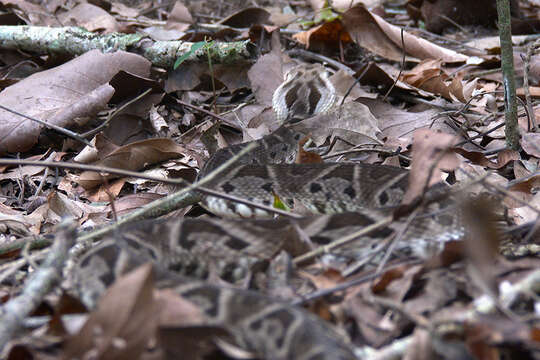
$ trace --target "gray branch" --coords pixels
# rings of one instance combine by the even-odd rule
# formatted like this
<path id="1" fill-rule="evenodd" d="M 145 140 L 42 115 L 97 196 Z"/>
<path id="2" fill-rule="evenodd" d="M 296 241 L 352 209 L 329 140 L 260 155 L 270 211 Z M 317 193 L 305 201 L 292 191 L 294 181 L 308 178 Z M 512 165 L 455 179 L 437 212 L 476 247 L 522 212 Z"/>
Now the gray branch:
<path id="1" fill-rule="evenodd" d="M 21 327 L 25 318 L 38 306 L 48 292 L 51 291 L 61 278 L 62 270 L 70 249 L 74 242 L 75 236 L 75 226 L 73 222 L 67 222 L 60 225 L 56 236 L 56 240 L 53 245 L 49 254 L 41 266 L 32 275 L 26 282 L 21 294 L 7 302 L 4 306 L 0 308 L 0 349 L 4 349 L 5 345 L 13 338 Z"/>
<path id="2" fill-rule="evenodd" d="M 65 27 L 55 28 L 31 26 L 0 26 L 0 49 L 21 50 L 41 55 L 52 54 L 76 56 L 95 49 L 105 52 L 113 52 L 119 50 L 132 52 L 143 56 L 156 66 L 171 68 L 174 64 L 176 59 L 190 52 L 191 48 L 194 43 L 182 41 L 155 41 L 143 34 L 127 34 L 115 33 L 102 35 L 93 33 L 77 27 Z M 206 48 L 199 49 L 193 52 L 185 61 L 190 62 L 206 62 L 210 60 L 215 64 L 236 64 L 250 62 L 254 60 L 256 56 L 254 45 L 247 41 L 223 43 L 214 41 Z"/>

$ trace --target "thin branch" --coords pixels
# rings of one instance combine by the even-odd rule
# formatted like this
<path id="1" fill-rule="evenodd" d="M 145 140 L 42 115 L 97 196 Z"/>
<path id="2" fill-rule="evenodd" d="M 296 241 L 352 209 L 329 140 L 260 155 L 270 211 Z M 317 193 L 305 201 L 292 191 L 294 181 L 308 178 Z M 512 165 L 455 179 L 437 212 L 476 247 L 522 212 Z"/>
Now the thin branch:
<path id="1" fill-rule="evenodd" d="M 61 134 L 65 135 L 75 140 L 83 143 L 93 148 L 94 147 L 89 141 L 85 139 L 80 135 L 67 129 L 63 128 L 51 123 L 48 123 L 42 120 L 35 118 L 29 116 L 16 111 L 1 105 L 0 104 L 0 108 L 6 111 L 22 117 L 38 123 Z"/>
<path id="2" fill-rule="evenodd" d="M 68 252 L 74 241 L 75 235 L 75 226 L 73 222 L 66 222 L 61 224 L 56 236 L 56 239 L 45 261 L 32 275 L 26 282 L 23 290 L 21 294 L 7 302 L 2 308 L 2 314 L 0 317 L 0 349 L 3 349 L 8 342 L 14 337 L 22 325 L 22 321 L 40 304 L 46 294 L 58 283 L 62 276 L 62 268 L 68 256 Z"/>
<path id="3" fill-rule="evenodd" d="M 307 253 L 297 257 L 293 259 L 293 264 L 297 265 L 301 263 L 312 259 L 317 256 L 331 252 L 334 249 L 349 243 L 353 241 L 359 237 L 366 235 L 374 231 L 384 227 L 390 224 L 393 220 L 393 216 L 389 215 L 374 223 L 362 229 L 347 236 L 343 237 L 324 246 L 319 247 Z"/>
<path id="4" fill-rule="evenodd" d="M 81 136 L 86 138 L 92 136 L 97 133 L 106 128 L 112 119 L 124 109 L 128 106 L 140 99 L 151 92 L 153 88 L 149 88 L 139 95 L 132 99 L 128 101 L 108 115 L 107 119 L 101 124 L 98 127 L 83 134 Z"/>
<path id="5" fill-rule="evenodd" d="M 190 183 L 183 179 L 172 179 L 157 177 L 133 171 L 101 166 L 55 161 L 37 161 L 27 160 L 5 159 L 0 158 L 0 164 L 7 165 L 25 165 L 73 169 L 89 171 L 94 171 L 100 173 L 106 173 L 132 177 L 169 184 L 191 186 L 195 185 Z M 276 214 L 294 218 L 299 218 L 300 216 L 293 213 L 280 210 L 279 209 L 254 202 L 238 197 L 222 193 L 212 189 L 200 186 L 196 186 L 197 191 L 206 195 L 222 198 L 227 200 L 240 203 L 267 211 Z M 249 148 L 246 153 L 250 151 L 256 144 L 252 144 Z"/>

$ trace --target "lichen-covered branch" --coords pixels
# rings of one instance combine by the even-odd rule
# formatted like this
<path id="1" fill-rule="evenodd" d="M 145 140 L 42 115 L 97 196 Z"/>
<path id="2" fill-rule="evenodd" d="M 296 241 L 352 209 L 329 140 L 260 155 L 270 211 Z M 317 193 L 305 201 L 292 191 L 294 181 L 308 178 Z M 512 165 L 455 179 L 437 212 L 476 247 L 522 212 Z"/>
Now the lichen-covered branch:
<path id="1" fill-rule="evenodd" d="M 111 52 L 119 50 L 132 52 L 142 55 L 155 65 L 166 68 L 171 68 L 177 59 L 190 51 L 194 43 L 182 41 L 155 41 L 143 34 L 123 34 L 119 33 L 107 34 L 96 34 L 77 27 L 66 27 L 56 28 L 29 26 L 0 26 L 0 49 L 16 49 L 39 54 L 56 54 L 76 56 L 91 50 L 97 49 L 103 52 Z M 248 62 L 255 59 L 254 45 L 247 41 L 223 43 L 214 41 L 210 43 L 208 47 L 194 51 L 185 61 L 190 62 L 209 62 L 209 56 L 212 63 L 227 64 L 235 64 Z"/>
<path id="2" fill-rule="evenodd" d="M 23 320 L 38 306 L 45 296 L 61 279 L 63 267 L 68 255 L 69 250 L 73 244 L 75 239 L 75 226 L 73 222 L 67 221 L 60 225 L 57 233 L 55 242 L 48 256 L 44 262 L 28 279 L 21 294 L 7 302 L 0 310 L 0 349 L 3 349 L 6 344 L 14 337 L 22 325 Z"/>
<path id="3" fill-rule="evenodd" d="M 513 51 L 511 39 L 511 16 L 509 0 L 497 0 L 498 21 L 501 52 L 501 65 L 503 74 L 503 78 L 505 101 L 505 127 L 506 143 L 508 147 L 514 150 L 519 150 L 519 133 L 517 119 L 517 102 L 515 84 L 515 74 L 513 60 Z"/>

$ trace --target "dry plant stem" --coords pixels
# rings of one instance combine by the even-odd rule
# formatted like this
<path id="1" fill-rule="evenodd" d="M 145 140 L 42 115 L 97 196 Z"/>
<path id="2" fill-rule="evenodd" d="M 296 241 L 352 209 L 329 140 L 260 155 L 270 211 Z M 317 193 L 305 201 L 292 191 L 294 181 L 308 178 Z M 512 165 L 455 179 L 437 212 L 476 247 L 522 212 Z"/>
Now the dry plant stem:
<path id="1" fill-rule="evenodd" d="M 65 162 L 58 161 L 54 162 L 38 161 L 25 160 L 5 159 L 0 158 L 0 164 L 11 165 L 26 165 L 74 169 L 121 175 L 149 180 L 169 184 L 193 186 L 182 179 L 169 179 L 151 176 L 132 171 L 114 168 L 90 165 Z M 293 213 L 280 210 L 276 208 L 260 204 L 244 199 L 222 193 L 212 189 L 206 188 L 201 186 L 197 186 L 197 191 L 207 195 L 209 195 L 244 204 L 273 213 L 293 218 L 298 218 L 302 216 Z M 200 199 L 195 201 L 196 202 L 200 201 Z"/>
<path id="2" fill-rule="evenodd" d="M 423 205 L 424 204 L 420 204 L 407 218 L 405 222 L 401 226 L 398 232 L 392 240 L 389 247 L 387 248 L 383 258 L 382 258 L 380 263 L 377 268 L 376 274 L 381 274 L 381 273 L 389 259 L 395 249 L 396 245 L 401 241 L 404 234 L 406 230 L 414 219 Z"/>
<path id="3" fill-rule="evenodd" d="M 364 296 L 364 299 L 372 303 L 378 304 L 383 306 L 397 311 L 406 316 L 410 320 L 414 322 L 419 326 L 427 329 L 430 327 L 430 323 L 428 319 L 421 315 L 413 313 L 409 311 L 401 304 L 397 302 L 379 296 L 371 295 L 369 296 Z"/>
<path id="4" fill-rule="evenodd" d="M 336 248 L 344 245 L 354 240 L 359 237 L 366 235 L 373 231 L 377 230 L 390 224 L 394 217 L 390 215 L 358 231 L 347 236 L 345 236 L 324 246 L 322 246 L 307 253 L 297 257 L 293 259 L 293 264 L 298 265 L 303 262 L 312 259 L 317 256 L 327 253 Z"/>
<path id="5" fill-rule="evenodd" d="M 287 51 L 287 55 L 294 57 L 300 57 L 306 59 L 313 60 L 326 63 L 335 69 L 343 70 L 348 74 L 354 74 L 355 72 L 349 67 L 340 62 L 320 54 L 301 49 L 295 49 Z"/>
<path id="6" fill-rule="evenodd" d="M 499 124 L 494 127 L 493 128 L 469 138 L 466 140 L 458 143 L 453 146 L 455 147 L 461 146 L 463 145 L 470 142 L 475 139 L 483 137 L 488 134 L 497 130 L 505 125 L 504 121 L 503 123 Z M 474 143 L 475 145 L 477 144 L 475 143 Z"/>
<path id="7" fill-rule="evenodd" d="M 345 282 L 339 284 L 334 287 L 321 290 L 312 293 L 299 300 L 295 300 L 290 304 L 296 306 L 301 305 L 313 300 L 338 292 L 346 290 L 354 286 L 359 285 L 377 278 L 380 276 L 373 271 L 370 274 L 364 275 L 352 280 Z M 412 266 L 421 264 L 424 260 L 414 259 L 409 261 L 398 264 L 396 264 L 384 269 L 386 271 L 392 270 L 401 267 L 405 265 Z"/>
<path id="8" fill-rule="evenodd" d="M 212 117 L 216 119 L 226 123 L 227 119 L 215 113 L 206 110 L 202 108 L 188 103 L 175 98 L 174 97 L 174 101 L 183 106 L 185 106 Z"/>
<path id="9" fill-rule="evenodd" d="M 133 212 L 120 218 L 117 223 L 112 224 L 77 238 L 78 242 L 86 243 L 99 238 L 111 232 L 123 224 L 136 220 L 148 218 L 152 218 L 160 216 L 180 208 L 200 201 L 200 195 L 195 192 L 196 190 L 200 191 L 201 186 L 208 182 L 217 176 L 223 171 L 234 164 L 242 156 L 253 149 L 253 146 L 248 145 L 232 158 L 227 161 L 219 167 L 200 180 L 179 191 L 164 198 L 160 199 L 148 204 Z M 283 212 L 289 216 L 296 217 L 300 217 L 299 215 Z"/>
<path id="10" fill-rule="evenodd" d="M 31 276 L 26 282 L 23 290 L 21 294 L 7 302 L 2 308 L 2 313 L 0 317 L 0 349 L 4 349 L 7 342 L 13 338 L 22 325 L 22 321 L 40 304 L 44 297 L 56 284 L 61 279 L 62 269 L 70 248 L 74 242 L 75 236 L 75 225 L 71 222 L 66 222 L 61 224 L 56 236 L 56 239 L 45 261 Z"/>
<path id="11" fill-rule="evenodd" d="M 405 66 L 406 54 L 406 50 L 404 40 L 404 30 L 402 27 L 400 32 L 401 36 L 402 50 L 402 60 L 399 73 L 398 74 L 392 85 L 388 90 L 381 101 L 386 102 L 387 98 L 399 80 L 400 77 Z"/>
<path id="12" fill-rule="evenodd" d="M 0 49 L 20 50 L 40 54 L 52 54 L 72 56 L 77 56 L 92 50 L 97 49 L 103 52 L 112 52 L 120 50 L 132 52 L 140 55 L 151 61 L 153 65 L 165 68 L 172 68 L 177 58 L 185 54 L 190 54 L 186 60 L 188 62 L 207 63 L 209 53 L 213 64 L 239 64 L 253 62 L 256 56 L 253 45 L 248 41 L 221 43 L 223 42 L 213 42 L 208 48 L 208 52 L 203 48 L 191 53 L 192 42 L 178 41 L 154 41 L 145 34 L 129 34 L 113 33 L 104 35 L 90 32 L 78 27 L 64 27 L 54 28 L 34 26 L 0 26 Z"/>
<path id="13" fill-rule="evenodd" d="M 86 145 L 93 147 L 94 146 L 80 135 L 69 130 L 47 122 L 31 117 L 8 108 L 0 105 L 0 109 L 2 109 L 9 112 L 22 117 L 38 123 L 46 127 L 66 136 L 83 143 Z"/>
<path id="14" fill-rule="evenodd" d="M 395 234 L 391 234 L 384 240 L 375 248 L 371 250 L 364 258 L 353 264 L 342 271 L 342 276 L 346 277 L 350 276 L 355 273 L 360 269 L 371 261 L 378 253 L 389 246 L 392 240 L 395 236 Z M 378 275 L 378 272 L 375 273 Z"/>
<path id="15" fill-rule="evenodd" d="M 118 223 L 107 226 L 78 237 L 78 241 L 89 241 L 89 239 L 96 239 L 115 229 L 119 225 L 136 219 L 155 218 L 180 208 L 195 204 L 201 200 L 200 194 L 196 191 L 209 195 L 240 203 L 267 211 L 273 213 L 291 218 L 300 218 L 300 215 L 257 203 L 233 196 L 200 186 L 210 180 L 215 176 L 214 172 L 220 173 L 244 154 L 251 150 L 254 146 L 248 146 L 202 180 L 193 184 L 188 184 L 187 188 L 183 189 L 176 193 L 150 203 L 119 219 Z M 177 184 L 187 184 L 184 180 L 164 179 L 146 175 L 126 170 L 81 164 L 76 164 L 60 162 L 51 162 L 5 159 L 0 159 L 0 164 L 15 164 L 60 167 L 117 174 L 141 178 L 159 182 Z M 17 241 L 4 246 L 0 246 L 0 255 L 13 251 L 21 249 L 27 241 Z M 31 242 L 30 249 L 40 248 L 51 244 L 48 239 L 40 238 L 28 240 Z"/>
<path id="16" fill-rule="evenodd" d="M 530 61 L 535 44 L 529 44 L 527 47 L 526 57 L 521 56 L 524 63 L 524 75 L 523 73 L 524 82 L 523 86 L 524 90 L 526 106 L 527 111 L 529 115 L 532 126 L 532 130 L 531 131 L 535 132 L 538 130 L 537 126 L 536 119 L 532 105 L 531 97 L 529 87 L 529 81 Z"/>
<path id="17" fill-rule="evenodd" d="M 43 248 L 48 246 L 51 244 L 51 240 L 47 238 L 43 237 L 38 237 L 33 236 L 21 238 L 7 244 L 0 246 L 0 255 L 8 254 L 15 251 L 20 251 L 28 242 L 29 246 L 29 250 L 34 250 Z M 2 266 L 0 266 L 0 273 L 2 270 Z M 1 281 L 1 275 L 0 278 Z"/>
<path id="18" fill-rule="evenodd" d="M 152 88 L 149 88 L 139 95 L 132 99 L 127 102 L 118 108 L 108 115 L 106 120 L 100 125 L 98 127 L 83 134 L 81 136 L 86 138 L 94 135 L 106 128 L 112 119 L 124 109 L 131 104 L 142 98 L 146 95 L 152 91 Z"/>
<path id="19" fill-rule="evenodd" d="M 497 6 L 499 33 L 501 52 L 501 64 L 503 75 L 504 94 L 505 104 L 505 119 L 506 125 L 505 130 L 506 138 L 506 142 L 509 148 L 515 150 L 519 150 L 519 132 L 517 120 L 517 105 L 515 83 L 515 74 L 513 60 L 513 51 L 511 39 L 511 17 L 509 0 L 496 0 Z"/>
<path id="20" fill-rule="evenodd" d="M 401 159 L 408 161 L 411 161 L 411 158 L 398 152 L 399 151 L 391 151 L 382 149 L 364 148 L 366 149 L 358 148 L 352 148 L 354 149 L 347 150 L 326 155 L 322 156 L 323 160 L 341 156 L 355 153 L 370 152 L 381 153 L 379 154 L 390 156 L 397 156 Z"/>

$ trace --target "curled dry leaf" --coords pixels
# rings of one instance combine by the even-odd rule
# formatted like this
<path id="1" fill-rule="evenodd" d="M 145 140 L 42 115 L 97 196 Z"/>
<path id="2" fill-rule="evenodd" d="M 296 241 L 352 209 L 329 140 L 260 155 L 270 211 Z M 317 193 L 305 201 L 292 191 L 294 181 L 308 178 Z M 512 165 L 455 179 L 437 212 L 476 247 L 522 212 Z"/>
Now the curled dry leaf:
<path id="1" fill-rule="evenodd" d="M 378 16 L 372 13 L 361 4 L 350 9 L 343 14 L 343 21 L 345 28 L 353 39 L 361 46 L 366 48 L 383 57 L 396 61 L 401 61 L 404 50 L 409 55 L 419 59 L 442 59 L 445 63 L 463 62 L 467 61 L 468 56 L 456 52 L 436 45 L 428 41 L 403 31 L 405 49 L 402 49 L 401 33 L 402 29 L 397 26 L 390 24 Z"/>
<path id="2" fill-rule="evenodd" d="M 315 49 L 319 50 L 327 48 L 335 48 L 341 44 L 351 43 L 353 41 L 340 20 L 335 20 L 330 22 L 326 22 L 321 25 L 312 28 L 307 31 L 298 33 L 292 36 L 295 40 L 304 45 L 309 49 Z"/>
<path id="3" fill-rule="evenodd" d="M 437 60 L 429 59 L 423 61 L 409 71 L 402 75 L 401 80 L 418 88 L 436 95 L 440 95 L 446 99 L 451 101 L 456 99 L 463 103 L 470 99 L 472 92 L 476 86 L 476 79 L 464 85 L 460 76 L 451 77 L 446 74 L 441 67 L 442 61 L 438 59 Z"/>
<path id="4" fill-rule="evenodd" d="M 508 149 L 503 150 L 497 153 L 497 161 L 494 162 L 488 159 L 483 153 L 474 151 L 468 151 L 464 149 L 460 148 L 454 148 L 453 151 L 461 155 L 469 160 L 473 163 L 487 167 L 491 169 L 500 169 L 502 168 L 511 161 L 515 160 L 519 160 L 519 153 L 516 151 Z"/>

